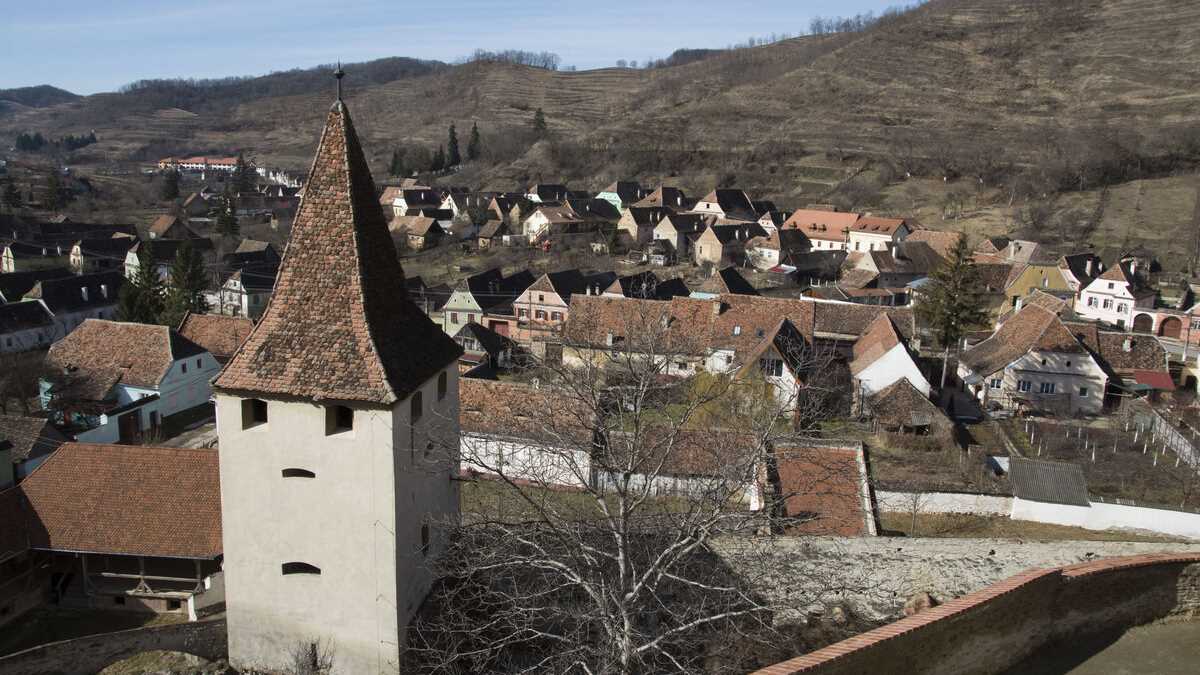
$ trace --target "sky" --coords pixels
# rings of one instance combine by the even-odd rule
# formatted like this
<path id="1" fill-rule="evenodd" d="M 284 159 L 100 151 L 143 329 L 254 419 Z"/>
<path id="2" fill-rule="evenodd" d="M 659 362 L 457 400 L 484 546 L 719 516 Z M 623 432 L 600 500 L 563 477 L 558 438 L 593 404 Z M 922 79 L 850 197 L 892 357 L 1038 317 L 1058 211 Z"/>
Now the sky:
<path id="1" fill-rule="evenodd" d="M 451 62 L 477 49 L 547 51 L 559 53 L 563 64 L 585 69 L 614 65 L 618 59 L 642 61 L 666 56 L 679 47 L 721 47 L 774 33 L 803 33 L 814 16 L 843 16 L 900 5 L 900 0 L 767 0 L 753 3 L 703 0 L 558 0 L 554 2 L 498 0 L 447 0 L 419 3 L 376 0 L 211 0 L 190 3 L 142 0 L 0 0 L 0 89 L 48 83 L 83 95 L 112 90 L 139 79 L 252 75 L 342 61 L 357 62 L 395 55 Z"/>

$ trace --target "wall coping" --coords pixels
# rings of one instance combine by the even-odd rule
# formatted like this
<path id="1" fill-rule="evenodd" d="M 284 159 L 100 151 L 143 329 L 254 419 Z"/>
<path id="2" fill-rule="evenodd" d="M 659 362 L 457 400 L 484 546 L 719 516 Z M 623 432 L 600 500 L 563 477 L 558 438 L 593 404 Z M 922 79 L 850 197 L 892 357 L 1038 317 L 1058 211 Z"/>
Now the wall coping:
<path id="1" fill-rule="evenodd" d="M 1028 570 L 990 585 L 980 590 L 910 616 L 806 654 L 754 671 L 753 675 L 794 675 L 807 672 L 855 652 L 866 650 L 898 637 L 921 630 L 933 623 L 970 612 L 996 599 L 1034 582 L 1056 576 L 1066 582 L 1107 573 L 1152 566 L 1200 563 L 1200 554 L 1162 553 L 1107 558 L 1054 568 L 1037 568 Z"/>

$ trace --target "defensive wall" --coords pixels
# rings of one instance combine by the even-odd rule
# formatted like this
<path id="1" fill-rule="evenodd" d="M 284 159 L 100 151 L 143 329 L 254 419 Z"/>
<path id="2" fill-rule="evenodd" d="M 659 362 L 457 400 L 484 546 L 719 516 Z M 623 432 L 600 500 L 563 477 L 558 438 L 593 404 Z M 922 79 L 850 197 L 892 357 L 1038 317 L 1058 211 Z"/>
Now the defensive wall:
<path id="1" fill-rule="evenodd" d="M 89 675 L 100 671 L 111 664 L 139 653 L 156 650 L 180 652 L 197 656 L 212 661 L 227 658 L 226 622 L 223 618 L 193 622 L 140 628 L 88 636 L 41 645 L 0 658 L 0 673 L 7 675 L 41 675 L 52 673 Z"/>
<path id="2" fill-rule="evenodd" d="M 1155 621 L 1194 618 L 1200 615 L 1200 554 L 1163 553 L 1104 559 L 1062 567 L 1029 570 L 972 593 L 822 649 L 759 670 L 756 675 L 847 675 L 853 673 L 957 674 L 986 675 L 1003 672 L 1046 645 L 1119 630 Z"/>

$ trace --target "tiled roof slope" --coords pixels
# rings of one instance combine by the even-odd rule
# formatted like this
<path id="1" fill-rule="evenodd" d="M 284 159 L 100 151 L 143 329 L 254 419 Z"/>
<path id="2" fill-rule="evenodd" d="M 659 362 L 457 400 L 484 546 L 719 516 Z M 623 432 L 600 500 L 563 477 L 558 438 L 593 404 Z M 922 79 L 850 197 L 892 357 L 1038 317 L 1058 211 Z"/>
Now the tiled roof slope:
<path id="1" fill-rule="evenodd" d="M 67 439 L 51 424 L 47 418 L 16 415 L 0 414 L 0 449 L 9 449 L 11 461 L 17 462 L 39 457 L 48 454 L 53 451 Z"/>
<path id="2" fill-rule="evenodd" d="M 788 445 L 775 448 L 774 452 L 779 481 L 779 489 L 787 519 L 784 533 L 792 535 L 859 536 L 871 534 L 870 524 L 875 515 L 866 509 L 862 490 L 866 479 L 862 472 L 857 449 L 849 447 L 805 447 Z"/>
<path id="3" fill-rule="evenodd" d="M 733 266 L 727 266 L 711 276 L 700 287 L 698 291 L 715 294 L 728 294 L 759 295 L 758 291 Z"/>
<path id="4" fill-rule="evenodd" d="M 1001 326 L 992 336 L 963 353 L 961 362 L 981 377 L 995 372 L 1032 350 L 1069 353 L 1086 352 L 1077 337 L 1068 329 L 1057 315 L 1035 305 L 1023 308 Z"/>
<path id="5" fill-rule="evenodd" d="M 364 155 L 346 106 L 339 100 L 330 110 L 305 187 L 270 302 L 256 329 L 213 383 L 220 389 L 317 400 L 328 399 L 389 406 L 409 395 L 417 387 L 460 356 L 463 350 L 412 303 L 405 289 L 403 271 L 397 257 Z"/>
<path id="6" fill-rule="evenodd" d="M 249 318 L 210 314 L 200 314 L 188 313 L 180 324 L 179 334 L 212 353 L 214 357 L 223 362 L 229 359 L 247 338 L 253 329 L 254 323 Z"/>
<path id="7" fill-rule="evenodd" d="M 31 548 L 62 551 L 209 559 L 222 554 L 220 488 L 217 450 L 65 443 L 17 486 L 0 494 L 0 520 L 10 532 L 0 536 L 0 550 L 19 548 L 21 539 Z"/>
<path id="8" fill-rule="evenodd" d="M 853 357 L 850 365 L 851 375 L 857 375 L 884 355 L 901 342 L 900 338 L 891 320 L 887 314 L 879 314 L 872 322 L 864 334 L 853 344 Z"/>
<path id="9" fill-rule="evenodd" d="M 86 376 L 98 374 L 119 374 L 119 382 L 127 385 L 150 388 L 157 387 L 175 360 L 202 353 L 204 349 L 165 326 L 87 319 L 68 335 L 50 348 L 46 358 L 47 364 L 60 369 L 77 368 Z"/>

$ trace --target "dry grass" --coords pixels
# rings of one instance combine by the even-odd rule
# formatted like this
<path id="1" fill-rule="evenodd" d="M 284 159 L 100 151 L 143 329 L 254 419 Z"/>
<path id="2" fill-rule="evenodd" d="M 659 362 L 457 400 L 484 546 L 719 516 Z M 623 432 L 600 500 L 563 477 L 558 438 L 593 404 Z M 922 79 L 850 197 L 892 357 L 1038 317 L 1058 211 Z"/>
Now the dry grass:
<path id="1" fill-rule="evenodd" d="M 1120 531 L 1095 531 L 1074 527 L 1015 520 L 1003 517 L 960 514 L 918 514 L 916 536 L 939 538 L 999 538 L 1044 541 L 1110 541 L 1163 543 L 1185 541 L 1180 539 Z M 880 514 L 881 523 L 884 530 L 902 533 L 911 537 L 912 513 L 885 512 Z"/>

